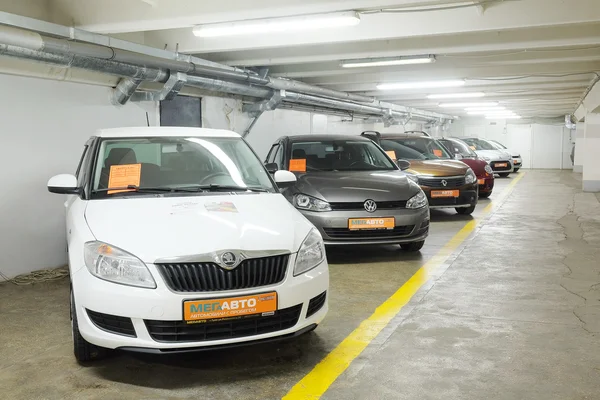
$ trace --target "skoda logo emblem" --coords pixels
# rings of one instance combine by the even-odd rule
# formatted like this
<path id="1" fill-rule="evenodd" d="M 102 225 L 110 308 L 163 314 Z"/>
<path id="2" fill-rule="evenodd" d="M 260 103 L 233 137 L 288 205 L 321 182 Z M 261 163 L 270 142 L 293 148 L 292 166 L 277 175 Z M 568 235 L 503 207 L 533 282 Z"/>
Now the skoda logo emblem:
<path id="1" fill-rule="evenodd" d="M 371 213 L 376 211 L 377 209 L 377 204 L 372 200 L 368 200 L 364 202 L 364 207 L 366 211 Z"/>
<path id="2" fill-rule="evenodd" d="M 449 183 L 445 180 L 442 180 L 441 183 L 445 188 L 448 184 Z"/>
<path id="3" fill-rule="evenodd" d="M 237 264 L 237 258 L 235 254 L 231 252 L 226 252 L 221 255 L 221 263 L 224 268 L 229 269 L 233 269 Z"/>

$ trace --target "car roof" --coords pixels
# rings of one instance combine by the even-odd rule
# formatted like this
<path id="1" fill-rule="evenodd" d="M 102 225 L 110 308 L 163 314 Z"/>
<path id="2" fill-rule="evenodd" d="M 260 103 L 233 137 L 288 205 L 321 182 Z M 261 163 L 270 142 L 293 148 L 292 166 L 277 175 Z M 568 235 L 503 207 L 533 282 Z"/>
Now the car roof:
<path id="1" fill-rule="evenodd" d="M 239 138 L 240 135 L 232 131 L 227 130 L 200 128 L 174 127 L 127 127 L 123 128 L 116 128 L 100 130 L 96 134 L 96 136 L 104 138 L 147 137 L 224 137 Z"/>
<path id="2" fill-rule="evenodd" d="M 437 139 L 430 136 L 420 135 L 419 135 L 408 133 L 394 133 L 392 134 L 381 134 L 381 139 L 393 139 L 422 138 L 434 140 Z"/>
<path id="3" fill-rule="evenodd" d="M 329 134 L 308 134 L 306 135 L 301 135 L 287 136 L 290 142 L 313 141 L 339 140 L 351 140 L 372 141 L 368 138 L 356 135 Z"/>

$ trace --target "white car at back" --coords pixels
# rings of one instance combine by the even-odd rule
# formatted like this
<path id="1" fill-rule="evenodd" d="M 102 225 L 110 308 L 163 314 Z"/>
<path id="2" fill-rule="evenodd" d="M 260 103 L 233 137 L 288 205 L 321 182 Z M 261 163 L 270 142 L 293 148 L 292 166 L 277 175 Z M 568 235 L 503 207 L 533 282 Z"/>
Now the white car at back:
<path id="1" fill-rule="evenodd" d="M 513 163 L 511 154 L 508 152 L 503 150 L 499 150 L 496 145 L 486 139 L 478 138 L 459 138 L 468 144 L 476 153 L 481 158 L 488 162 L 494 173 L 502 177 L 506 177 L 513 172 Z"/>

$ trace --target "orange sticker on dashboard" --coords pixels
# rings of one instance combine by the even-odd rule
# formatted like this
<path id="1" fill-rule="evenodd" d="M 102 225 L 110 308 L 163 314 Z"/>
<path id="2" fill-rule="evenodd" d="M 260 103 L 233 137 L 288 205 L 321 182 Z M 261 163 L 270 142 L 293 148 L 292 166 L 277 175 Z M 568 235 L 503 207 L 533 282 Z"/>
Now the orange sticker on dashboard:
<path id="1" fill-rule="evenodd" d="M 438 149 L 434 149 L 433 152 L 434 155 L 438 157 L 442 157 L 443 156 L 443 152 L 442 151 Z"/>
<path id="2" fill-rule="evenodd" d="M 476 147 L 474 146 L 469 146 L 471 150 L 476 150 Z"/>
<path id="3" fill-rule="evenodd" d="M 306 159 L 291 159 L 289 165 L 289 171 L 292 172 L 306 172 Z"/>
<path id="4" fill-rule="evenodd" d="M 396 160 L 397 160 L 396 154 L 394 150 L 389 150 L 391 151 L 386 151 L 386 153 L 391 159 L 395 161 Z"/>
<path id="5" fill-rule="evenodd" d="M 126 187 L 130 185 L 138 186 L 140 185 L 141 169 L 141 164 L 114 165 L 110 166 L 108 188 L 117 188 Z M 117 190 L 111 190 L 107 192 L 110 194 L 132 191 L 136 189 L 121 189 Z"/>

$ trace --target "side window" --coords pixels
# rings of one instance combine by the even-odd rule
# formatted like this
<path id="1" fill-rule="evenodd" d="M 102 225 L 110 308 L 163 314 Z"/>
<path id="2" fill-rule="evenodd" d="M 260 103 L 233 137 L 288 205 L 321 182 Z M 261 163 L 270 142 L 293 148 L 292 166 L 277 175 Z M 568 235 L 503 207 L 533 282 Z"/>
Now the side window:
<path id="1" fill-rule="evenodd" d="M 79 175 L 85 158 L 89 147 L 87 144 L 84 148 L 83 152 L 77 167 L 75 174 L 76 177 L 79 178 Z"/>
<path id="2" fill-rule="evenodd" d="M 281 145 L 279 145 L 276 152 L 273 163 L 274 162 L 277 163 L 279 169 L 285 169 L 284 162 L 284 147 Z"/>
<path id="3" fill-rule="evenodd" d="M 266 159 L 266 163 L 273 163 L 275 159 L 276 154 L 280 147 L 280 145 L 279 143 L 275 143 L 271 148 L 268 154 Z"/>
<path id="4" fill-rule="evenodd" d="M 76 175 L 78 183 L 78 187 L 84 187 L 87 180 L 88 180 L 90 172 L 90 159 L 92 155 L 92 152 L 87 144 L 85 147 L 84 153 L 80 162 Z"/>

